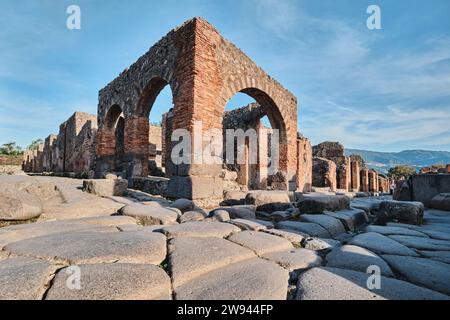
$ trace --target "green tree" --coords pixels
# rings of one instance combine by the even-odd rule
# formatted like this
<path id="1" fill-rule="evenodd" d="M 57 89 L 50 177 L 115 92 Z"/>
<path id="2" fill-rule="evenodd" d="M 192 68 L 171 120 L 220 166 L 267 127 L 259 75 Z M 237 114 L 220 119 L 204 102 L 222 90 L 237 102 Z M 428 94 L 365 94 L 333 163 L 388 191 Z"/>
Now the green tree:
<path id="1" fill-rule="evenodd" d="M 36 150 L 38 146 L 39 145 L 43 143 L 43 140 L 42 139 L 38 139 L 33 141 L 32 142 L 28 147 L 27 149 L 32 150 Z"/>
<path id="2" fill-rule="evenodd" d="M 408 179 L 408 178 L 416 173 L 416 169 L 414 167 L 405 165 L 399 165 L 397 166 L 389 169 L 388 174 L 388 175 L 396 180 L 402 179 L 403 178 Z"/>
<path id="3" fill-rule="evenodd" d="M 0 154 L 5 155 L 11 156 L 15 156 L 19 155 L 23 153 L 22 148 L 19 146 L 14 142 L 9 142 L 0 146 Z"/>

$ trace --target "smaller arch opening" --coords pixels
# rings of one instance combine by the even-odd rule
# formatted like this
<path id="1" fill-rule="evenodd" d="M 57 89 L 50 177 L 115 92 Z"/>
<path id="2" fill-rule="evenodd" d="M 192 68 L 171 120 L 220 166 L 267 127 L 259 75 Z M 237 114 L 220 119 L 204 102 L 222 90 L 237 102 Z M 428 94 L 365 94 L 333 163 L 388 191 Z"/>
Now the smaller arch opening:
<path id="1" fill-rule="evenodd" d="M 123 161 L 125 150 L 125 119 L 121 107 L 117 105 L 114 105 L 108 110 L 105 122 L 106 131 L 105 134 L 107 141 L 108 139 L 107 143 L 111 149 L 111 156 L 110 165 L 111 171 L 119 173 L 123 171 Z"/>

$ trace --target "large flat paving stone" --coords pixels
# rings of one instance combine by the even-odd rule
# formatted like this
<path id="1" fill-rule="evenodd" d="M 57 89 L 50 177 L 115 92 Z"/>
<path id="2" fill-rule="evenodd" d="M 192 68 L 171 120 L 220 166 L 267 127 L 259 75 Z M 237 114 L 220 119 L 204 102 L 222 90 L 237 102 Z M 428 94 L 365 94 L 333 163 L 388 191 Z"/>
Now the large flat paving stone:
<path id="1" fill-rule="evenodd" d="M 177 287 L 201 275 L 237 262 L 256 257 L 256 255 L 250 250 L 225 239 L 212 237 L 208 238 L 202 238 L 182 237 L 170 240 L 169 245 L 169 250 L 168 261 L 174 287 Z"/>
<path id="2" fill-rule="evenodd" d="M 123 215 L 133 217 L 145 225 L 166 225 L 177 224 L 178 214 L 173 210 L 172 210 L 158 206 L 145 205 L 138 203 L 126 205 L 120 211 Z"/>
<path id="3" fill-rule="evenodd" d="M 69 278 L 74 273 L 73 269 L 67 268 L 61 269 L 56 275 L 52 286 L 49 290 L 46 296 L 46 300 L 163 300 L 167 300 L 171 299 L 171 285 L 169 276 L 160 267 L 149 264 L 135 264 L 117 263 L 111 264 L 106 264 L 79 265 L 80 277 L 80 289 L 67 287 L 67 282 L 71 283 Z"/>
<path id="4" fill-rule="evenodd" d="M 312 237 L 331 238 L 331 236 L 329 232 L 324 228 L 318 224 L 314 223 L 303 222 L 291 221 L 283 221 L 278 223 L 277 224 L 277 228 L 282 229 L 288 229 L 298 231 Z"/>
<path id="5" fill-rule="evenodd" d="M 391 200 L 386 201 L 381 201 L 379 209 L 376 214 L 379 220 L 385 222 L 395 220 L 405 223 L 418 225 L 422 224 L 424 215 L 424 206 L 421 202 L 399 201 Z"/>
<path id="6" fill-rule="evenodd" d="M 280 251 L 288 250 L 293 248 L 293 245 L 287 240 L 283 238 L 262 232 L 250 231 L 244 231 L 239 233 L 232 235 L 227 239 L 233 242 L 245 247 L 253 251 L 258 255 L 261 256 L 265 254 Z"/>
<path id="7" fill-rule="evenodd" d="M 450 264 L 450 251 L 420 251 L 420 254 L 424 257 L 430 258 L 436 260 L 449 264 Z"/>
<path id="8" fill-rule="evenodd" d="M 409 236 L 394 235 L 389 237 L 400 243 L 411 248 L 422 250 L 450 251 L 450 241 L 425 238 Z"/>
<path id="9" fill-rule="evenodd" d="M 166 239 L 162 234 L 145 231 L 115 232 L 73 231 L 41 236 L 30 239 L 23 240 L 9 244 L 4 249 L 15 254 L 41 258 L 51 260 L 62 260 L 74 264 L 110 263 L 114 262 L 159 264 L 166 258 Z"/>
<path id="10" fill-rule="evenodd" d="M 254 258 L 230 265 L 226 267 L 218 269 L 196 278 L 179 287 L 174 289 L 176 300 L 285 300 L 287 296 L 288 278 L 288 271 L 284 269 L 275 263 L 258 258 Z"/>
<path id="11" fill-rule="evenodd" d="M 298 281 L 298 290 L 296 296 L 296 300 L 383 300 L 387 299 L 392 300 L 448 300 L 449 297 L 441 293 L 417 286 L 407 282 L 381 276 L 381 287 L 372 291 L 367 288 L 367 281 L 370 274 L 355 271 L 336 268 L 321 267 L 308 270 L 300 275 Z"/>
<path id="12" fill-rule="evenodd" d="M 369 220 L 365 211 L 361 209 L 349 209 L 335 212 L 325 211 L 324 213 L 327 215 L 337 219 L 341 221 L 341 222 L 348 231 L 354 231 L 363 225 L 369 222 Z"/>
<path id="13" fill-rule="evenodd" d="M 450 226 L 443 224 L 431 224 L 426 222 L 426 223 L 420 226 L 412 225 L 401 223 L 391 222 L 389 222 L 385 225 L 390 226 L 397 227 L 401 227 L 415 230 L 423 233 L 428 234 L 428 232 L 440 232 L 448 234 L 450 233 Z"/>
<path id="14" fill-rule="evenodd" d="M 289 230 L 271 229 L 266 229 L 261 231 L 273 235 L 281 237 L 289 241 L 295 245 L 298 246 L 300 245 L 304 238 L 305 237 L 298 233 L 290 232 Z"/>
<path id="15" fill-rule="evenodd" d="M 382 275 L 390 277 L 393 277 L 394 275 L 388 264 L 381 258 L 374 253 L 364 248 L 352 245 L 344 245 L 344 246 L 336 248 L 329 253 L 326 257 L 327 267 L 332 267 L 345 269 L 349 269 L 362 272 L 367 272 L 368 267 L 374 265 L 379 267 Z"/>
<path id="16" fill-rule="evenodd" d="M 386 260 L 392 267 L 409 281 L 415 284 L 450 295 L 450 265 L 448 264 L 430 259 L 423 258 L 388 255 L 383 255 L 382 258 Z"/>
<path id="17" fill-rule="evenodd" d="M 337 219 L 328 215 L 322 214 L 316 214 L 318 215 L 310 214 L 300 215 L 300 221 L 312 223 L 316 223 L 324 228 L 329 232 L 332 237 L 336 237 L 343 233 L 347 232 L 346 231 L 342 223 Z"/>
<path id="18" fill-rule="evenodd" d="M 273 252 L 262 255 L 262 257 L 268 260 L 274 261 L 284 268 L 291 272 L 294 272 L 297 276 L 299 272 L 309 268 L 320 266 L 322 262 L 322 258 L 314 251 L 300 248 L 291 249 L 290 250 Z"/>
<path id="19" fill-rule="evenodd" d="M 389 235 L 404 235 L 421 237 L 428 238 L 428 235 L 424 234 L 424 233 L 411 229 L 399 227 L 382 226 L 372 225 L 371 225 L 366 228 L 366 232 L 373 232 L 388 236 Z"/>
<path id="20" fill-rule="evenodd" d="M 270 222 L 261 221 L 244 219 L 232 219 L 227 222 L 237 226 L 243 230 L 248 230 L 257 231 L 264 230 L 271 226 L 272 229 L 274 225 Z"/>
<path id="21" fill-rule="evenodd" d="M 236 233 L 242 231 L 238 227 L 228 223 L 216 222 L 202 222 L 197 221 L 193 222 L 187 222 L 182 224 L 170 226 L 166 226 L 159 229 L 155 230 L 164 234 L 169 238 L 184 237 L 214 237 L 223 238 L 227 237 L 231 234 Z"/>
<path id="22" fill-rule="evenodd" d="M 450 230 L 447 232 L 426 230 L 419 230 L 421 229 L 417 230 L 427 235 L 428 237 L 439 240 L 445 240 L 450 241 Z"/>
<path id="23" fill-rule="evenodd" d="M 349 209 L 350 200 L 347 196 L 341 195 L 327 195 L 318 193 L 318 194 L 310 193 L 312 194 L 303 194 L 299 195 L 298 200 L 297 206 L 301 213 L 308 213 L 319 214 L 325 211 L 338 211 L 342 210 Z"/>
<path id="24" fill-rule="evenodd" d="M 76 219 L 56 221 L 39 222 L 35 223 L 16 225 L 3 228 L 0 229 L 0 248 L 9 243 L 10 243 L 35 237 L 69 231 L 84 230 L 111 231 L 122 225 L 129 224 L 135 224 L 135 220 L 133 218 L 121 216 L 108 216 L 106 217 L 96 217 Z"/>
<path id="25" fill-rule="evenodd" d="M 40 199 L 35 195 L 25 191 L 10 187 L 2 187 L 0 190 L 0 220 L 26 220 L 38 217 L 42 212 L 42 204 Z"/>
<path id="26" fill-rule="evenodd" d="M 24 257 L 16 257 L 0 260 L 0 300 L 41 300 L 51 280 L 56 269 L 56 267 L 46 261 Z"/>
<path id="27" fill-rule="evenodd" d="M 355 236 L 348 244 L 362 247 L 370 250 L 378 254 L 391 254 L 398 255 L 415 256 L 419 255 L 413 250 L 390 238 L 377 233 L 369 232 Z"/>

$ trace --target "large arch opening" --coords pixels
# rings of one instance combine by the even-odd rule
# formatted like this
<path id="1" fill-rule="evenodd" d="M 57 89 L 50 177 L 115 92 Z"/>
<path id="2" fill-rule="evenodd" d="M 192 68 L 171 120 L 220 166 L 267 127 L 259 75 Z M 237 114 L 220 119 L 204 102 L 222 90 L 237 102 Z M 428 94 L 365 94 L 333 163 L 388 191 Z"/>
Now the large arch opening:
<path id="1" fill-rule="evenodd" d="M 277 190 L 286 188 L 285 175 L 279 173 L 284 169 L 280 165 L 280 146 L 286 143 L 286 127 L 277 107 L 273 100 L 265 93 L 258 89 L 248 88 L 236 93 L 226 104 L 223 118 L 224 144 L 223 148 L 224 152 L 224 190 Z M 231 129 L 240 130 L 240 134 L 245 133 L 243 138 L 233 138 L 234 151 L 232 155 L 227 155 L 227 148 L 231 148 L 230 144 L 230 136 L 227 132 Z M 239 131 L 235 131 L 237 136 Z"/>
<path id="2" fill-rule="evenodd" d="M 170 153 L 170 123 L 173 107 L 173 94 L 170 85 L 162 78 L 156 77 L 151 80 L 142 92 L 137 109 L 137 115 L 148 120 L 148 129 L 141 128 L 147 132 L 142 132 L 142 136 L 147 136 L 148 145 L 147 152 L 147 162 L 148 176 L 161 177 L 165 177 L 168 172 L 166 164 Z"/>

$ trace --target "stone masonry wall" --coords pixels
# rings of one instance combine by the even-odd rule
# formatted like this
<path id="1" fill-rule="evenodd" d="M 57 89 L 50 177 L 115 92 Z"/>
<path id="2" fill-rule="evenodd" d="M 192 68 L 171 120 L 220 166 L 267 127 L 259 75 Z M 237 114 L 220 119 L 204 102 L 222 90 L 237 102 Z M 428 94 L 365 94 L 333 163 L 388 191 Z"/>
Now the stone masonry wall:
<path id="1" fill-rule="evenodd" d="M 87 172 L 94 169 L 95 161 L 95 155 L 97 126 L 96 125 L 97 121 L 96 116 L 80 112 L 76 112 L 66 121 L 60 125 L 60 129 L 58 135 L 51 135 L 46 138 L 44 144 L 34 151 L 24 153 L 24 164 L 23 166 L 25 171 L 38 173 L 45 172 L 53 172 L 57 173 L 66 172 Z"/>
<path id="2" fill-rule="evenodd" d="M 313 187 L 326 188 L 330 188 L 331 191 L 336 191 L 337 186 L 336 179 L 336 165 L 333 161 L 323 158 L 317 157 L 313 157 L 313 170 L 312 183 Z"/>

